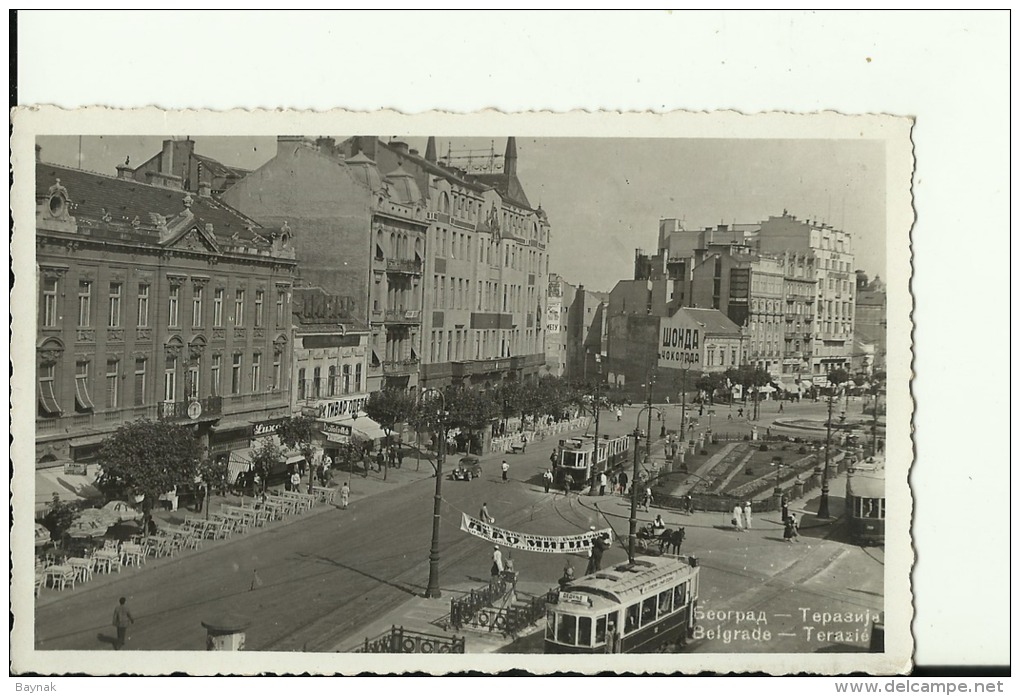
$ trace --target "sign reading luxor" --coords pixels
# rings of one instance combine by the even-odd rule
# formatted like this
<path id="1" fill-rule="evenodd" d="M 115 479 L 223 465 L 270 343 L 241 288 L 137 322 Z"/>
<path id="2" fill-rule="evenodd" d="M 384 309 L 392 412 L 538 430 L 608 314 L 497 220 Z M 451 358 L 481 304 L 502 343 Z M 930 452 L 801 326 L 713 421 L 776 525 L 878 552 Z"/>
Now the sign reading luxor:
<path id="1" fill-rule="evenodd" d="M 462 513 L 461 530 L 494 543 L 516 550 L 546 553 L 574 553 L 590 549 L 597 538 L 613 539 L 611 529 L 606 529 L 586 532 L 582 534 L 566 536 L 549 536 L 521 533 L 499 528 Z"/>
<path id="2" fill-rule="evenodd" d="M 659 357 L 658 363 L 660 367 L 681 368 L 697 367 L 701 365 L 702 331 L 702 326 L 685 316 L 681 311 L 671 317 L 662 319 L 660 323 L 660 338 L 658 351 Z"/>

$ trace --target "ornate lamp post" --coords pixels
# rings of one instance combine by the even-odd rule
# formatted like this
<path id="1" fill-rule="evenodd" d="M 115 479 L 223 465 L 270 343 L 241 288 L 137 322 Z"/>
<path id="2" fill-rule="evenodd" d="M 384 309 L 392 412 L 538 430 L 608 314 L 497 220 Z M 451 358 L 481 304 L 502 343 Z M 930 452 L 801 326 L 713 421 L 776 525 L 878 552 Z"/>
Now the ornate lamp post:
<path id="1" fill-rule="evenodd" d="M 637 533 L 637 482 L 639 462 L 639 442 L 642 435 L 640 428 L 636 426 L 632 434 L 634 438 L 634 448 L 633 469 L 631 487 L 631 501 L 629 525 L 628 552 L 629 563 L 633 563 L 635 558 L 635 541 Z M 638 421 L 640 421 L 640 412 L 638 416 Z"/>
<path id="2" fill-rule="evenodd" d="M 436 480 L 434 498 L 433 525 L 429 561 L 429 575 L 427 587 L 425 593 L 425 598 L 440 598 L 442 595 L 439 583 L 439 566 L 440 556 L 439 545 L 443 473 L 443 466 L 445 458 L 446 438 L 446 431 L 445 426 L 448 414 L 446 410 L 445 397 L 442 391 L 434 388 L 427 388 L 421 391 L 419 403 L 424 407 L 425 398 L 427 394 L 438 395 L 442 406 L 436 412 L 437 435 L 439 440 L 437 452 Z"/>
<path id="3" fill-rule="evenodd" d="M 821 479 L 821 492 L 817 516 L 820 518 L 829 518 L 829 496 L 828 475 L 830 459 L 830 449 L 832 422 L 833 400 L 835 390 L 835 386 L 830 383 L 827 412 L 826 432 L 826 436 L 824 452 L 824 461 Z"/>

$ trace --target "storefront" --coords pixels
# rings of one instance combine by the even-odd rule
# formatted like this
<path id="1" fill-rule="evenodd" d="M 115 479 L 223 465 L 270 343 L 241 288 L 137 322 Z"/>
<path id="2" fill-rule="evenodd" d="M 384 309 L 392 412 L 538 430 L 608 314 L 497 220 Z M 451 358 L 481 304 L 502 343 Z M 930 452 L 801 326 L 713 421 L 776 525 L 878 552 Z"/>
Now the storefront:
<path id="1" fill-rule="evenodd" d="M 233 485 L 240 473 L 248 470 L 255 449 L 262 446 L 267 439 L 277 446 L 281 452 L 280 463 L 270 472 L 270 483 L 282 479 L 289 466 L 302 463 L 304 459 L 301 453 L 285 448 L 275 433 L 284 418 L 275 418 L 263 421 L 228 421 L 213 426 L 210 441 L 210 455 L 228 466 L 227 480 L 229 485 Z"/>

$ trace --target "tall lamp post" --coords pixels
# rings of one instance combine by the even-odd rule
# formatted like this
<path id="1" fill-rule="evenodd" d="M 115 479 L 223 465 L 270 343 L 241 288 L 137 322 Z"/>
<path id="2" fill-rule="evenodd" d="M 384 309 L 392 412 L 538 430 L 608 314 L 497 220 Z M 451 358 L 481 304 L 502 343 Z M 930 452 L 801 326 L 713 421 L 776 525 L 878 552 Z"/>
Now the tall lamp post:
<path id="1" fill-rule="evenodd" d="M 833 400 L 835 390 L 835 386 L 830 381 L 827 411 L 826 434 L 824 453 L 824 463 L 822 471 L 821 484 L 821 492 L 817 516 L 820 518 L 829 518 L 829 497 L 828 474 L 830 458 L 830 449 L 832 422 Z"/>
<path id="2" fill-rule="evenodd" d="M 596 352 L 595 357 L 597 371 L 596 372 L 596 380 L 593 398 L 594 434 L 593 461 L 591 469 L 592 475 L 590 482 L 590 486 L 594 487 L 596 482 L 596 478 L 599 461 L 599 433 L 601 402 L 601 355 Z"/>
<path id="3" fill-rule="evenodd" d="M 439 389 L 427 388 L 421 391 L 420 397 L 423 408 L 426 395 L 431 394 L 438 395 L 442 406 L 437 412 L 437 433 L 439 441 L 437 451 L 436 480 L 434 498 L 433 525 L 429 561 L 429 576 L 425 594 L 425 598 L 440 598 L 442 595 L 439 583 L 439 569 L 440 553 L 439 548 L 443 471 L 446 443 L 446 431 L 445 427 L 447 416 L 445 396 Z"/>
<path id="4" fill-rule="evenodd" d="M 634 549 L 637 530 L 638 481 L 639 467 L 639 439 L 644 436 L 640 429 L 640 421 L 643 412 L 647 409 L 649 413 L 649 424 L 650 422 L 650 414 L 654 407 L 644 406 L 637 414 L 635 428 L 632 434 L 635 440 L 631 486 L 631 506 L 629 524 L 628 555 L 630 563 L 634 562 Z"/>
<path id="5" fill-rule="evenodd" d="M 655 381 L 655 374 L 654 369 L 649 371 L 647 383 L 648 388 L 646 408 L 648 409 L 646 434 L 647 432 L 645 451 L 646 459 L 650 459 L 651 436 L 650 438 L 651 429 L 652 405 L 652 388 Z"/>

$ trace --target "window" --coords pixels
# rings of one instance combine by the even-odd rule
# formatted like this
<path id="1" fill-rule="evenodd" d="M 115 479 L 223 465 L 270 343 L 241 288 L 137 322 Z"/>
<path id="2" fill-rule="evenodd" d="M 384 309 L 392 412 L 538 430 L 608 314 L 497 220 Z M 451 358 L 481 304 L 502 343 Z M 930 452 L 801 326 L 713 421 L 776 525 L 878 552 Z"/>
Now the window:
<path id="1" fill-rule="evenodd" d="M 168 358 L 166 362 L 164 378 L 164 402 L 174 402 L 176 399 L 176 380 L 177 362 L 176 358 Z"/>
<path id="2" fill-rule="evenodd" d="M 76 412 L 81 413 L 95 410 L 89 392 L 89 365 L 88 361 L 78 361 L 76 364 L 75 385 L 76 405 Z"/>
<path id="3" fill-rule="evenodd" d="M 285 293 L 282 289 L 277 291 L 276 308 L 276 323 L 279 328 L 285 325 L 285 316 L 284 312 L 285 306 Z"/>
<path id="4" fill-rule="evenodd" d="M 658 594 L 658 612 L 661 617 L 672 612 L 673 606 L 672 600 L 673 598 L 672 590 L 668 589 Z"/>
<path id="5" fill-rule="evenodd" d="M 40 366 L 38 371 L 40 392 L 39 403 L 39 415 L 44 416 L 53 416 L 60 415 L 62 411 L 57 401 L 54 390 L 56 365 L 51 363 Z"/>
<path id="6" fill-rule="evenodd" d="M 657 617 L 656 608 L 656 597 L 652 596 L 645 599 L 642 604 L 641 619 L 641 625 L 646 626 L 655 621 Z"/>
<path id="7" fill-rule="evenodd" d="M 627 608 L 625 614 L 625 633 L 631 633 L 635 631 L 639 628 L 640 604 L 635 603 Z"/>
<path id="8" fill-rule="evenodd" d="M 116 328 L 121 326 L 121 304 L 123 283 L 118 282 L 111 282 L 109 288 L 109 320 L 108 324 L 110 328 Z"/>
<path id="9" fill-rule="evenodd" d="M 576 640 L 577 617 L 567 614 L 559 613 L 557 616 L 556 641 L 568 645 L 574 645 Z"/>
<path id="10" fill-rule="evenodd" d="M 253 355 L 251 375 L 252 375 L 252 380 L 251 393 L 258 393 L 260 390 L 260 381 L 261 377 L 260 373 L 261 363 L 261 353 L 254 353 Z"/>
<path id="11" fill-rule="evenodd" d="M 298 400 L 304 400 L 306 397 L 306 383 L 305 385 L 306 372 L 305 368 L 300 368 L 298 371 L 298 382 L 297 386 L 298 392 Z"/>
<path id="12" fill-rule="evenodd" d="M 358 362 L 355 366 L 354 389 L 356 393 L 362 391 L 362 364 Z"/>
<path id="13" fill-rule="evenodd" d="M 351 381 L 351 364 L 344 364 L 342 370 L 342 389 L 344 394 L 350 393 Z"/>
<path id="14" fill-rule="evenodd" d="M 321 367 L 317 366 L 313 368 L 312 397 L 315 398 L 319 398 L 321 394 L 320 390 L 321 374 Z"/>
<path id="15" fill-rule="evenodd" d="M 168 303 L 168 327 L 177 327 L 179 324 L 179 310 L 180 288 L 179 286 L 171 286 L 169 290 Z"/>
<path id="16" fill-rule="evenodd" d="M 213 317 L 213 327 L 223 327 L 223 309 L 225 290 L 222 288 L 217 288 L 214 292 Z"/>
<path id="17" fill-rule="evenodd" d="M 115 359 L 107 360 L 106 387 L 106 401 L 105 405 L 107 409 L 116 409 L 118 406 L 118 390 L 119 368 L 119 361 Z"/>
<path id="18" fill-rule="evenodd" d="M 134 406 L 142 406 L 145 402 L 145 395 L 147 362 L 146 358 L 136 358 L 135 362 L 134 383 Z"/>
<path id="19" fill-rule="evenodd" d="M 218 354 L 214 354 L 212 357 L 211 366 L 211 381 L 210 388 L 212 396 L 219 396 L 220 394 L 222 360 L 222 356 Z"/>
<path id="20" fill-rule="evenodd" d="M 236 291 L 235 298 L 234 325 L 238 327 L 242 327 L 244 323 L 244 299 L 245 292 L 242 288 Z"/>
<path id="21" fill-rule="evenodd" d="M 58 294 L 57 279 L 53 278 L 44 278 L 42 284 L 42 326 L 47 327 L 53 327 L 57 325 L 57 319 L 58 315 L 57 310 Z"/>
<path id="22" fill-rule="evenodd" d="M 335 365 L 330 365 L 328 370 L 327 389 L 327 396 L 334 396 L 337 392 L 337 370 Z"/>
<path id="23" fill-rule="evenodd" d="M 185 400 L 197 399 L 200 398 L 200 363 L 197 358 L 193 363 L 188 366 L 188 371 L 186 376 L 185 391 Z"/>
<path id="24" fill-rule="evenodd" d="M 592 638 L 592 621 L 591 617 L 578 617 L 578 621 L 577 644 L 581 646 L 590 646 Z"/>
<path id="25" fill-rule="evenodd" d="M 193 314 L 192 327 L 199 327 L 203 325 L 202 316 L 202 308 L 204 287 L 195 285 L 193 288 Z"/>
<path id="26" fill-rule="evenodd" d="M 241 390 L 242 368 L 242 357 L 241 353 L 234 353 L 233 356 L 231 383 L 231 394 L 240 394 Z"/>
<path id="27" fill-rule="evenodd" d="M 90 320 L 91 314 L 91 299 L 92 285 L 91 281 L 83 280 L 79 282 L 78 301 L 79 299 L 79 318 L 78 323 L 79 327 L 88 327 L 92 324 Z"/>
<path id="28" fill-rule="evenodd" d="M 597 645 L 606 642 L 607 624 L 608 617 L 604 615 L 596 618 L 594 644 Z"/>
<path id="29" fill-rule="evenodd" d="M 149 295 L 150 286 L 146 283 L 140 283 L 138 287 L 137 316 L 137 327 L 148 327 Z"/>
<path id="30" fill-rule="evenodd" d="M 686 605 L 686 583 L 682 583 L 674 588 L 673 593 L 673 607 L 678 610 Z"/>
<path id="31" fill-rule="evenodd" d="M 281 360 L 279 355 L 275 355 L 273 365 L 273 374 L 272 378 L 271 391 L 277 391 L 281 389 L 281 379 L 282 375 L 281 368 Z"/>
<path id="32" fill-rule="evenodd" d="M 255 294 L 255 309 L 254 326 L 259 327 L 263 326 L 263 318 L 264 290 L 257 290 Z"/>

